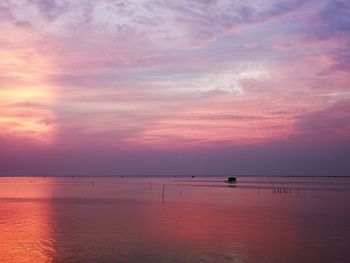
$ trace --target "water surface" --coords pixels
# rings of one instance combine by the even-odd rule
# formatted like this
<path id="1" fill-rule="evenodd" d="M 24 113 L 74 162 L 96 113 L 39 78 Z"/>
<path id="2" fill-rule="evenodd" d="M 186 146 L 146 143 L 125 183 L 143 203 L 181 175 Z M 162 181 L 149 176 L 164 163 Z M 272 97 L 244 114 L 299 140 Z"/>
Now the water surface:
<path id="1" fill-rule="evenodd" d="M 150 178 L 72 177 L 59 178 L 49 177 L 2 177 L 0 181 L 0 262 L 260 262 L 350 262 L 350 213 L 349 209 L 350 185 L 350 178 L 272 177 L 239 177 L 237 184 L 226 184 L 223 178 L 195 177 Z"/>

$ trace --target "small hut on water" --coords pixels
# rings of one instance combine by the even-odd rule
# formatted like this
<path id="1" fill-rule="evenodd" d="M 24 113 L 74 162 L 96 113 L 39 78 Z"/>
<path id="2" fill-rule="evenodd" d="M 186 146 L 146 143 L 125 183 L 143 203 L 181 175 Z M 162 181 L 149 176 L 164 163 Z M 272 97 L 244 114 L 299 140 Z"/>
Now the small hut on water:
<path id="1" fill-rule="evenodd" d="M 225 181 L 228 183 L 235 183 L 237 181 L 236 177 L 232 176 L 228 177 L 229 178 Z"/>

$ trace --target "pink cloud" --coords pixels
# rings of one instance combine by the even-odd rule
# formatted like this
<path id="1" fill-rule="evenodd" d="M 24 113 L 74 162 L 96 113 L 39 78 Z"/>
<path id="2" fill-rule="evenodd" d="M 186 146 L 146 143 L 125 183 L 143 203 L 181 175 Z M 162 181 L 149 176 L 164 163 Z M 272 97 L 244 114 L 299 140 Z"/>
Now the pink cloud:
<path id="1" fill-rule="evenodd" d="M 344 1 L 327 1 L 320 3 L 297 1 L 269 1 L 263 6 L 254 1 L 127 1 L 58 1 L 32 0 L 20 5 L 14 1 L 0 3 L 0 48 L 0 129 L 1 145 L 8 147 L 16 141 L 16 151 L 36 152 L 51 151 L 53 160 L 56 152 L 74 148 L 77 153 L 84 153 L 82 149 L 112 158 L 114 152 L 153 150 L 155 161 L 163 151 L 201 151 L 241 147 L 255 150 L 260 147 L 277 147 L 278 143 L 285 143 L 290 146 L 304 142 L 336 145 L 349 139 L 349 121 L 347 109 L 350 97 L 348 15 L 348 4 Z"/>

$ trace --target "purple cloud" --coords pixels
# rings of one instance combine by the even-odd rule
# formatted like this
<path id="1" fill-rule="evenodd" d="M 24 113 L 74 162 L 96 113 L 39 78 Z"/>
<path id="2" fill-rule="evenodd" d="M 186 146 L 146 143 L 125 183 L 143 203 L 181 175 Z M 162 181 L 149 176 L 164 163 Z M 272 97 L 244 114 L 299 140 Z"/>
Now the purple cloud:
<path id="1" fill-rule="evenodd" d="M 349 71 L 349 57 L 350 35 L 349 36 L 350 28 L 350 2 L 342 0 L 338 0 L 336 1 L 329 1 L 316 13 L 312 19 L 308 21 L 304 30 L 306 37 L 306 41 L 310 41 L 316 43 L 322 41 L 330 44 L 325 44 L 328 50 L 328 57 L 333 60 L 334 64 L 330 66 L 328 73 L 338 70 Z"/>
<path id="2" fill-rule="evenodd" d="M 344 140 L 349 140 L 350 136 L 350 102 L 347 100 L 341 101 L 327 108 L 311 113 L 309 113 L 300 117 L 296 125 L 296 130 L 297 136 L 300 136 L 305 139 L 310 140 L 316 139 L 317 140 L 330 140 L 330 141 L 339 139 Z"/>
<path id="3" fill-rule="evenodd" d="M 69 2 L 65 0 L 30 0 L 30 2 L 36 6 L 39 12 L 45 19 L 49 20 L 53 20 L 57 18 L 69 9 Z"/>
<path id="4" fill-rule="evenodd" d="M 319 31 L 320 37 L 337 37 L 338 35 L 345 36 L 349 37 L 350 25 L 350 3 L 345 0 L 339 0 L 335 1 L 331 1 L 321 10 L 320 15 L 321 22 L 320 25 L 321 27 Z"/>
<path id="5" fill-rule="evenodd" d="M 296 0 L 286 2 L 284 1 L 280 1 L 267 3 L 268 8 L 264 10 L 259 10 L 257 6 L 251 6 L 247 3 L 241 3 L 234 1 L 206 1 L 184 2 L 180 1 L 178 2 L 163 0 L 160 3 L 163 8 L 172 11 L 177 22 L 181 25 L 189 29 L 192 36 L 191 45 L 195 46 L 199 46 L 208 41 L 210 41 L 229 32 L 233 32 L 237 30 L 242 26 L 265 22 L 295 10 L 301 6 L 304 1 Z"/>
<path id="6" fill-rule="evenodd" d="M 110 167 L 103 172 L 137 173 L 170 172 L 175 166 L 177 173 L 207 173 L 238 171 L 303 172 L 323 172 L 323 160 L 329 160 L 334 164 L 328 169 L 344 172 L 348 166 L 345 162 L 345 153 L 349 153 L 349 107 L 349 3 L 345 1 L 283 1 L 279 0 L 259 1 L 200 0 L 186 1 L 155 0 L 101 1 L 76 0 L 26 0 L 22 1 L 1 1 L 0 8 L 0 146 L 0 173 L 4 173 L 18 163 L 22 172 L 37 169 L 39 162 L 35 155 L 45 159 L 45 172 L 69 173 L 78 167 L 82 173 L 97 173 L 102 167 Z M 333 156 L 340 156 L 341 161 L 334 160 Z M 131 164 L 136 162 L 143 163 L 136 167 Z M 87 159 L 88 167 L 83 166 Z"/>
<path id="7" fill-rule="evenodd" d="M 348 43 L 346 46 L 339 48 L 334 49 L 331 53 L 331 57 L 334 61 L 334 65 L 332 66 L 331 70 L 337 70 L 350 71 L 350 42 L 348 42 Z"/>

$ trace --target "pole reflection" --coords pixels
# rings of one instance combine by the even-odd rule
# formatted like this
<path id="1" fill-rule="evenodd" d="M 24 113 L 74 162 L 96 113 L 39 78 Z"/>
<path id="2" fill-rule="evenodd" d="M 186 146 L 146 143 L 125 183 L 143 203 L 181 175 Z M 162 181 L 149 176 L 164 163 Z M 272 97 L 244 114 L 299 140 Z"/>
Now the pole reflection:
<path id="1" fill-rule="evenodd" d="M 349 211 L 345 209 L 350 192 L 319 192 L 311 191 L 306 194 L 275 195 L 271 190 L 233 189 L 226 187 L 211 187 L 199 186 L 195 181 L 192 186 L 168 182 L 164 192 L 162 179 L 155 179 L 150 183 L 149 179 L 145 180 L 104 178 L 92 180 L 88 178 L 0 178 L 0 262 L 8 263 L 17 262 L 192 262 L 279 262 L 283 263 L 306 262 L 323 262 L 325 258 L 330 262 L 348 262 L 350 257 L 347 246 L 350 236 Z"/>

